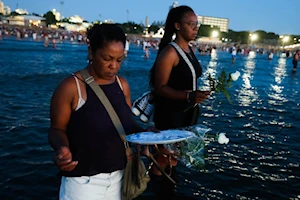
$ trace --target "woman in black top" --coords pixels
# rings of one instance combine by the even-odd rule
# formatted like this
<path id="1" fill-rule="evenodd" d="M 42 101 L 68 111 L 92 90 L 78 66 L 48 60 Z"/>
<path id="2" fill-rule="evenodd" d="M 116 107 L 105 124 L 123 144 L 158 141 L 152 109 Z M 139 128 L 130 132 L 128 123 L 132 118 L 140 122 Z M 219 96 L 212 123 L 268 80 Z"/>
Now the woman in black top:
<path id="1" fill-rule="evenodd" d="M 196 39 L 199 27 L 197 17 L 192 9 L 187 6 L 179 6 L 170 10 L 166 21 L 165 33 L 160 43 L 157 57 L 150 73 L 150 85 L 153 91 L 155 98 L 154 122 L 156 127 L 160 130 L 172 129 L 182 127 L 194 125 L 196 122 L 199 111 L 198 105 L 193 107 L 196 103 L 200 103 L 206 99 L 210 93 L 209 91 L 199 91 L 195 85 L 197 85 L 197 78 L 201 76 L 202 70 L 200 65 L 189 44 L 189 42 Z M 152 171 L 153 178 L 155 175 L 161 179 L 156 185 L 158 189 L 156 192 L 157 196 L 157 199 L 172 198 L 174 186 L 171 182 L 163 177 L 159 177 L 159 176 L 163 175 L 153 166 Z M 194 67 L 192 71 L 188 65 L 173 46 L 169 44 L 172 40 L 173 34 L 177 34 L 174 41 L 184 52 Z M 168 170 L 169 163 L 164 161 L 167 159 L 161 154 L 157 154 L 157 159 L 163 169 Z M 177 160 L 172 158 L 171 162 L 172 166 L 176 166 Z M 166 150 L 161 146 L 159 150 L 166 153 Z M 190 107 L 192 107 L 186 111 L 185 110 Z"/>
<path id="2" fill-rule="evenodd" d="M 51 124 L 48 135 L 49 143 L 55 152 L 54 161 L 59 168 L 62 175 L 59 200 L 72 199 L 84 200 L 91 199 L 121 199 L 121 194 L 123 171 L 127 162 L 124 144 L 119 135 L 107 111 L 91 88 L 83 80 L 83 78 L 79 71 L 63 80 L 56 89 L 52 97 L 50 113 Z M 131 109 L 130 88 L 126 79 L 117 75 L 124 57 L 125 35 L 121 28 L 114 24 L 105 24 L 99 25 L 95 24 L 88 32 L 89 46 L 88 44 L 89 65 L 86 67 L 89 73 L 106 95 L 117 114 L 127 134 L 144 130 L 136 124 L 132 116 Z"/>

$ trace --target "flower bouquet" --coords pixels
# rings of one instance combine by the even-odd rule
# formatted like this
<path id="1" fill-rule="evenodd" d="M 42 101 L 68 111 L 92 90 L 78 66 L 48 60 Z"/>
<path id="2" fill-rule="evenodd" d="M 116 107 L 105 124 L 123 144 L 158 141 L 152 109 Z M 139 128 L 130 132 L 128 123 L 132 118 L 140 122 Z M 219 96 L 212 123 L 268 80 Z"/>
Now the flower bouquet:
<path id="1" fill-rule="evenodd" d="M 174 154 L 177 159 L 185 166 L 190 169 L 198 171 L 202 170 L 205 166 L 205 147 L 211 142 L 216 141 L 220 144 L 228 144 L 230 139 L 226 137 L 226 133 L 218 133 L 216 134 L 212 133 L 212 129 L 200 124 L 195 125 L 187 127 L 181 129 L 195 133 L 195 136 L 183 141 L 178 145 L 180 143 L 166 144 L 164 146 L 169 152 Z"/>
<path id="2" fill-rule="evenodd" d="M 226 71 L 225 73 L 224 68 L 217 79 L 212 78 L 211 74 L 210 73 L 208 77 L 210 90 L 211 92 L 215 92 L 216 94 L 220 93 L 220 92 L 224 94 L 224 95 L 231 104 L 231 99 L 230 94 L 227 89 L 228 88 L 232 87 L 232 82 L 237 80 L 239 78 L 240 74 L 239 70 L 234 73 L 230 73 L 227 77 Z M 197 103 L 191 106 L 190 106 L 183 111 L 185 112 L 191 108 L 197 106 L 195 105 L 199 105 Z"/>
<path id="3" fill-rule="evenodd" d="M 230 103 L 231 103 L 231 99 L 230 94 L 227 89 L 228 88 L 232 87 L 232 82 L 237 80 L 239 78 L 240 74 L 239 70 L 234 73 L 229 73 L 228 77 L 226 73 L 223 69 L 217 79 L 212 78 L 211 74 L 209 74 L 208 78 L 209 82 L 210 90 L 218 94 L 218 93 L 222 92 L 229 102 Z"/>

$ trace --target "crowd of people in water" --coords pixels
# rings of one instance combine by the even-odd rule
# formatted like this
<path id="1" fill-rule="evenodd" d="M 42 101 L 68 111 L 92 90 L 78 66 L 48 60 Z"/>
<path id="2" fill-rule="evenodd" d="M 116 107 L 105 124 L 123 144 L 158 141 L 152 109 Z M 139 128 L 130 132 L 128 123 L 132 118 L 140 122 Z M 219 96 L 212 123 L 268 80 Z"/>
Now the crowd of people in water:
<path id="1" fill-rule="evenodd" d="M 16 37 L 17 40 L 27 39 L 29 40 L 43 42 L 45 47 L 51 47 L 56 48 L 56 45 L 60 43 L 86 44 L 87 37 L 85 32 L 69 31 L 62 29 L 55 29 L 35 27 L 14 26 L 8 25 L 0 25 L 0 41 L 4 37 Z M 298 63 L 298 59 L 300 52 L 295 49 L 282 49 L 281 47 L 271 46 L 263 46 L 259 45 L 255 46 L 250 46 L 246 44 L 239 44 L 225 43 L 213 44 L 205 43 L 191 42 L 190 44 L 194 52 L 195 53 L 201 56 L 205 56 L 206 55 L 210 56 L 214 50 L 229 52 L 232 56 L 232 63 L 235 63 L 236 56 L 247 56 L 250 51 L 255 51 L 257 54 L 266 55 L 266 58 L 271 61 L 275 55 L 280 57 L 293 58 L 293 66 L 295 72 Z M 160 39 L 156 38 L 145 38 L 140 35 L 128 35 L 127 38 L 125 50 L 125 58 L 129 52 L 130 44 L 134 44 L 143 48 L 144 58 L 147 59 L 150 57 L 152 51 L 157 51 L 159 45 Z"/>

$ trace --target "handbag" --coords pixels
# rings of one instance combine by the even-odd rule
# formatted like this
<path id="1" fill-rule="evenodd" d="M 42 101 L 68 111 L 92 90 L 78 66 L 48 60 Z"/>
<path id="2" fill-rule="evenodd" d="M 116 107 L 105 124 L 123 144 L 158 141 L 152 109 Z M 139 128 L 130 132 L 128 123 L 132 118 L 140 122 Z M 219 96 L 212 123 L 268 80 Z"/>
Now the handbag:
<path id="1" fill-rule="evenodd" d="M 146 91 L 137 99 L 133 102 L 132 108 L 132 112 L 135 116 L 139 116 L 140 114 L 140 120 L 144 122 L 148 122 L 150 118 L 154 111 L 154 97 L 152 93 L 152 91 Z"/>
<path id="2" fill-rule="evenodd" d="M 147 184 L 150 180 L 150 176 L 148 175 L 148 171 L 145 166 L 143 162 L 140 158 L 140 146 L 138 145 L 136 154 L 133 152 L 125 138 L 126 134 L 122 124 L 119 118 L 107 97 L 101 88 L 94 80 L 93 76 L 90 75 L 86 68 L 83 68 L 80 72 L 84 80 L 92 89 L 104 106 L 108 113 L 124 144 L 126 152 L 127 159 L 127 163 L 124 172 L 123 182 L 122 199 L 125 200 L 130 200 L 137 197 L 145 191 L 147 187 Z"/>

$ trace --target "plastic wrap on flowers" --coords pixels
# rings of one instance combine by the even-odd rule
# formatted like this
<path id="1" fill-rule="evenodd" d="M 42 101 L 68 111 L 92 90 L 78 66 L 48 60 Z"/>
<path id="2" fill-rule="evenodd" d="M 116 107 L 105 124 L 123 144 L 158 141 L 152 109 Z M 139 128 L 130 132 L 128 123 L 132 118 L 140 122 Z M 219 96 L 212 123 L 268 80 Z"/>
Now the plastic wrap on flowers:
<path id="1" fill-rule="evenodd" d="M 180 143 L 171 144 L 165 145 L 165 149 L 166 147 L 170 152 L 174 154 L 181 163 L 187 167 L 194 170 L 202 170 L 205 164 L 204 157 L 204 148 L 207 143 L 206 139 L 207 137 L 207 133 L 212 130 L 211 129 L 205 126 L 201 125 L 194 125 L 196 126 L 192 126 L 183 128 L 183 130 L 191 131 L 195 133 L 195 136 L 184 141 Z"/>

